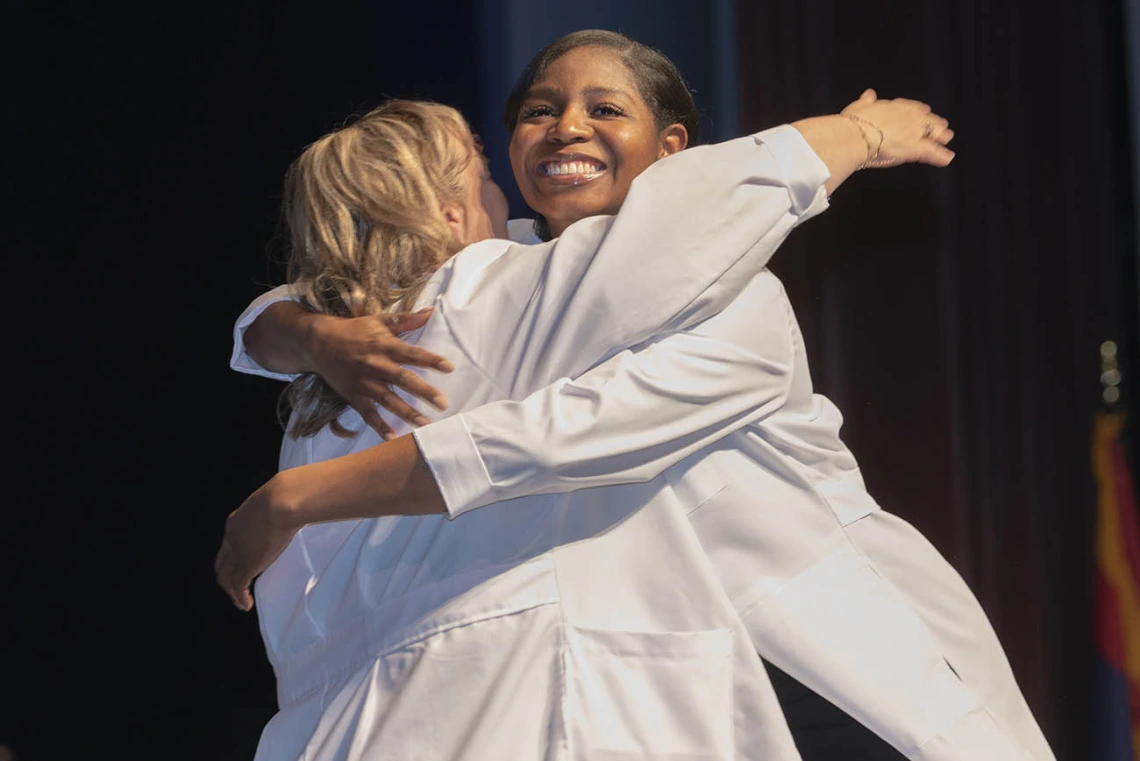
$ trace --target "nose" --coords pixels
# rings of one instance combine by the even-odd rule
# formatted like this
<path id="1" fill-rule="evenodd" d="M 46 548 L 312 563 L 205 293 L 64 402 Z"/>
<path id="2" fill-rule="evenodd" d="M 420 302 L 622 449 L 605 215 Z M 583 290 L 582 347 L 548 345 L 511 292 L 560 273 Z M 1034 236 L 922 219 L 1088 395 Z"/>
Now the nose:
<path id="1" fill-rule="evenodd" d="M 576 109 L 567 108 L 551 125 L 546 136 L 549 142 L 572 143 L 583 142 L 589 139 L 592 133 L 592 129 L 585 114 Z"/>

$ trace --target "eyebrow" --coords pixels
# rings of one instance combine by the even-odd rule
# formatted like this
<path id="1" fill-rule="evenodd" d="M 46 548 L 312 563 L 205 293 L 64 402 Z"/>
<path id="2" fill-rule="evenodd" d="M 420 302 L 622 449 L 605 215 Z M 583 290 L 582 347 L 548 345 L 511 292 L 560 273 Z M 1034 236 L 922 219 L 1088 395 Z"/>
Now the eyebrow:
<path id="1" fill-rule="evenodd" d="M 539 86 L 540 87 L 534 87 L 527 91 L 525 98 L 534 98 L 550 100 L 556 100 L 562 95 L 562 91 L 556 88 Z M 618 89 L 596 86 L 585 88 L 584 93 L 587 97 L 608 96 L 621 96 L 628 97 L 628 93 L 622 90 Z"/>

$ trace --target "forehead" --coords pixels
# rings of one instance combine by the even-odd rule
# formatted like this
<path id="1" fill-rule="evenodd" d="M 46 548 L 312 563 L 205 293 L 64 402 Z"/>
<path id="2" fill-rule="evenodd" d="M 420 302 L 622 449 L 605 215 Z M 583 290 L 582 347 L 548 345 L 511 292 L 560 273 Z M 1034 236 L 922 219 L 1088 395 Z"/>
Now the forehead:
<path id="1" fill-rule="evenodd" d="M 594 94 L 622 95 L 642 101 L 634 75 L 619 53 L 609 48 L 598 46 L 583 46 L 572 49 L 550 63 L 527 91 L 527 96 L 544 94 L 551 95 Z"/>

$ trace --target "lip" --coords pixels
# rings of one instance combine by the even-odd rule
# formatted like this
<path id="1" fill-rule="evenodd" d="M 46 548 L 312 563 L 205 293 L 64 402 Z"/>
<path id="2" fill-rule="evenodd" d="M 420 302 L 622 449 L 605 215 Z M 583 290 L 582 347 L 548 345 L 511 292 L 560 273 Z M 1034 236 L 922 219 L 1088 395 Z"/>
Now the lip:
<path id="1" fill-rule="evenodd" d="M 572 153 L 568 154 L 558 154 L 546 157 L 536 165 L 533 174 L 543 182 L 559 185 L 579 185 L 585 182 L 593 181 L 608 171 L 608 166 L 598 158 L 584 154 Z M 554 163 L 576 162 L 574 161 L 598 165 L 598 169 L 594 171 L 578 172 L 554 175 L 547 174 L 544 168 Z"/>

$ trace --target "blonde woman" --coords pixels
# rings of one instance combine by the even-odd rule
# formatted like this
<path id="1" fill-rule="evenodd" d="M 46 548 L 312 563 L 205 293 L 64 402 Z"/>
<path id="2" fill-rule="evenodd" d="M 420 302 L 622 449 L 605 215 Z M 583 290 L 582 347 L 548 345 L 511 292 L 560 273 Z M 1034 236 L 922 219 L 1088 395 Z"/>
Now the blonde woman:
<path id="1" fill-rule="evenodd" d="M 430 102 L 394 100 L 312 143 L 287 171 L 283 207 L 291 245 L 287 275 L 295 299 L 309 313 L 355 318 L 379 315 L 404 327 L 421 324 L 424 317 L 398 316 L 400 304 L 414 304 L 428 279 L 446 260 L 469 242 L 506 237 L 507 200 L 490 176 L 480 144 L 461 115 L 452 108 Z M 338 420 L 347 404 L 320 376 L 309 374 L 293 380 L 283 395 L 286 409 L 293 410 L 288 432 L 295 438 L 312 436 L 326 426 L 342 437 L 350 434 Z M 410 345 L 400 359 L 436 366 L 444 360 Z M 419 380 L 409 374 L 409 383 Z"/>

